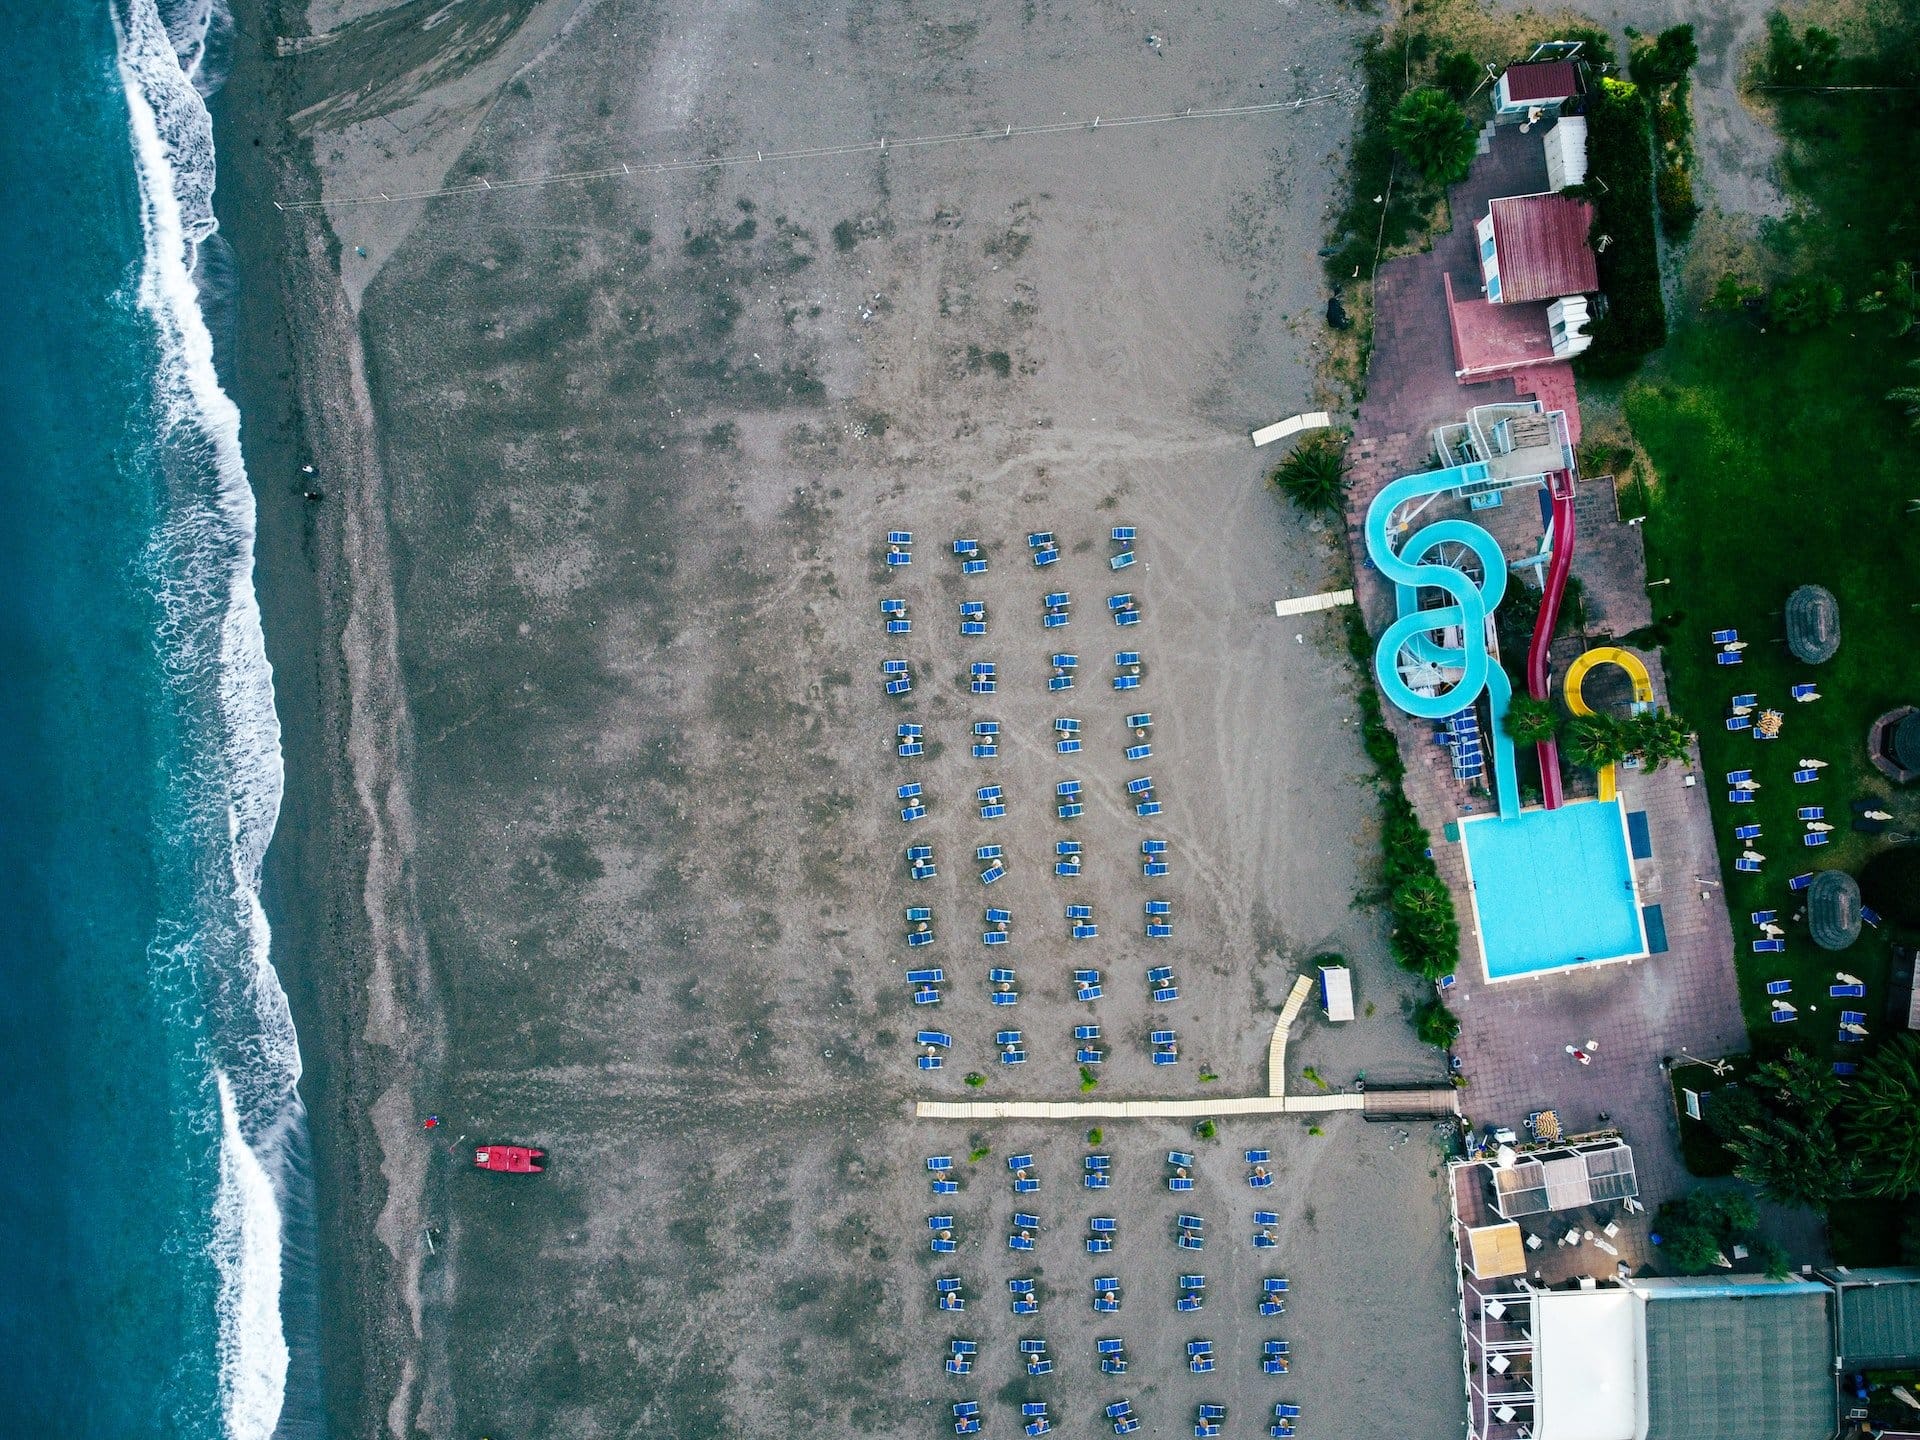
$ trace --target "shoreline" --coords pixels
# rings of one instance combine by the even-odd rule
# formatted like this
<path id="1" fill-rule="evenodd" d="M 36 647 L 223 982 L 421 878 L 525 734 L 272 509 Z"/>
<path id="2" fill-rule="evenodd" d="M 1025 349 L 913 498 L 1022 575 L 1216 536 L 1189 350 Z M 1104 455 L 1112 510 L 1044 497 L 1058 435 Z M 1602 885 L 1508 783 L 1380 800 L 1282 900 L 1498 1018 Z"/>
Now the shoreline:
<path id="1" fill-rule="evenodd" d="M 341 453 L 352 406 L 345 395 L 320 396 L 328 378 L 313 373 L 313 355 L 339 355 L 357 336 L 312 338 L 338 324 L 315 286 L 339 282 L 332 266 L 316 275 L 312 256 L 331 250 L 320 212 L 296 216 L 273 207 L 280 189 L 319 192 L 306 143 L 290 134 L 270 36 L 284 28 L 273 0 L 238 0 L 230 73 L 212 103 L 218 176 L 214 208 L 235 263 L 233 372 L 222 379 L 242 413 L 242 447 L 258 510 L 254 583 L 273 672 L 286 778 L 282 809 L 263 869 L 262 899 L 273 932 L 273 962 L 289 1001 L 299 1039 L 312 1168 L 311 1315 L 290 1312 L 299 1297 L 282 1291 L 282 1320 L 294 1355 L 279 1436 L 377 1433 L 380 1357 L 394 1354 L 390 1278 L 379 1252 L 365 1246 L 383 1202 L 376 1135 L 354 1096 L 379 1072 L 365 1040 L 365 836 L 352 792 L 347 744 L 349 678 L 342 649 L 352 590 L 339 489 L 324 471 L 309 483 L 299 469 L 312 456 Z M 302 495 L 311 482 L 327 495 L 316 505 Z"/>

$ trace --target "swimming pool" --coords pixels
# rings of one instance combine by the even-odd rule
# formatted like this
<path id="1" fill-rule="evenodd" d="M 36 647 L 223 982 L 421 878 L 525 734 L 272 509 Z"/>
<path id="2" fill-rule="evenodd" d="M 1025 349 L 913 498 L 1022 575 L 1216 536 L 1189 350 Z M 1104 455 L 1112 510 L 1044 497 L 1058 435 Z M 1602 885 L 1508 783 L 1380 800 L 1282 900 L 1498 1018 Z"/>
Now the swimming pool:
<path id="1" fill-rule="evenodd" d="M 1488 815 L 1460 822 L 1486 978 L 1495 981 L 1644 956 L 1648 953 L 1640 902 L 1634 879 L 1623 810 L 1618 802 L 1592 801 L 1567 805 L 1557 810 L 1531 809 L 1510 820 Z"/>

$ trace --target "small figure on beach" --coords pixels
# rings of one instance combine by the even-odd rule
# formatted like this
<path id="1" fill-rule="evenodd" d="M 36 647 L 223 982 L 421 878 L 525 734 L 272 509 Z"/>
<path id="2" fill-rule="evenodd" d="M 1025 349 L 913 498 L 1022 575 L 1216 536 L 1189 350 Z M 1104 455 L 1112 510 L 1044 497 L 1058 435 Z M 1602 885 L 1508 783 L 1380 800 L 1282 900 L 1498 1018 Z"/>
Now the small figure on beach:
<path id="1" fill-rule="evenodd" d="M 436 1128 L 440 1123 L 440 1118 L 436 1115 L 430 1115 L 423 1121 L 423 1128 L 429 1130 Z"/>

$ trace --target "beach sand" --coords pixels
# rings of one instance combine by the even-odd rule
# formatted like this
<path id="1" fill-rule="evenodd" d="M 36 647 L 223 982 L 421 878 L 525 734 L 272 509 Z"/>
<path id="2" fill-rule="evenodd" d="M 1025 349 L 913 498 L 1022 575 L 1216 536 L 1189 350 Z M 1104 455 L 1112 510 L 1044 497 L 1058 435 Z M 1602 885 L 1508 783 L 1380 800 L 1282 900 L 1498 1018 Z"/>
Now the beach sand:
<path id="1" fill-rule="evenodd" d="M 372 69 L 423 57 L 347 38 L 284 60 L 266 42 L 298 20 L 242 11 L 257 47 L 222 99 L 223 219 L 246 279 L 240 393 L 261 513 L 261 591 L 286 728 L 289 793 L 268 876 L 277 955 L 300 1024 L 315 1131 L 328 1409 L 337 1434 L 769 1435 L 804 1426 L 923 1435 L 952 1398 L 1021 1398 L 1004 1277 L 1043 1275 L 1060 1418 L 1114 1398 L 1092 1369 L 1078 1130 L 915 1123 L 913 1097 L 956 1094 L 1015 1014 L 1034 1059 L 981 1094 L 1073 1096 L 1071 965 L 1108 971 L 1103 1095 L 1258 1093 L 1274 1009 L 1315 951 L 1350 955 L 1363 1016 L 1342 1030 L 1303 1019 L 1292 1057 L 1338 1083 L 1436 1074 L 1401 1017 L 1417 990 L 1385 960 L 1379 916 L 1350 902 L 1371 879 L 1375 815 L 1337 621 L 1273 619 L 1271 601 L 1331 584 L 1337 544 L 1274 499 L 1247 430 L 1317 403 L 1322 220 L 1350 119 L 1355 17 L 1330 8 L 1171 17 L 1033 5 L 966 20 L 909 6 L 753 13 L 688 4 L 635 16 L 616 6 L 480 6 L 462 16 L 464 58 L 383 115 Z M 1326 1128 L 1235 1123 L 1202 1149 L 1214 1303 L 1201 1327 L 1231 1358 L 1204 1394 L 1179 1366 L 1163 1155 L 1185 1132 L 1136 1122 L 1105 1127 L 1120 1176 L 1097 1208 L 1122 1220 L 1135 1405 L 1158 1426 L 1187 1423 L 1196 1399 L 1229 1399 L 1243 1425 L 1284 1393 L 1356 1433 L 1457 1434 L 1458 1343 L 1433 1137 L 1345 1119 Z M 270 212 L 263 196 L 303 199 L 608 163 L 1331 95 L 1284 114 L 697 171 L 389 206 Z M 1276 1150 L 1281 1272 L 1294 1276 L 1296 1375 L 1283 1392 L 1255 1379 L 1257 1264 L 1238 1148 Z M 972 1306 L 963 1331 L 933 1310 L 923 1156 L 990 1148 L 956 1204 Z M 955 1055 L 935 1077 L 914 1072 L 900 907 L 934 904 Z M 1005 1153 L 1041 1157 L 1043 1241 L 1030 1268 L 1010 1264 Z M 1085 783 L 1087 874 L 1069 892 L 1050 873 L 1055 781 Z M 1153 711 L 1158 819 L 1124 810 L 1120 715 Z M 534 1180 L 475 1173 L 464 1157 L 475 1139 L 542 1144 L 551 1169 Z M 948 1338 L 975 1330 L 991 1356 L 965 1388 L 939 1374 Z M 991 774 L 966 754 L 966 723 L 991 715 L 1009 738 Z M 1021 969 L 1017 1012 L 984 1003 L 988 953 Z M 1013 945 L 973 948 L 985 898 L 1016 912 Z M 1136 868 L 1143 833 L 1170 839 L 1174 874 L 1149 889 Z M 1137 927 L 1149 893 L 1174 902 L 1176 938 L 1149 946 Z M 1138 525 L 1142 562 L 1112 584 L 1105 533 Z M 1185 1064 L 1151 1068 L 1143 1033 L 1162 1021 L 1180 1029 Z M 1157 961 L 1179 969 L 1183 1000 L 1151 1007 L 1138 972 Z M 897 653 L 917 666 L 911 702 L 882 697 L 878 662 Z M 935 744 L 916 768 L 892 755 L 893 724 L 914 718 Z M 985 841 L 1007 847 L 1010 875 L 983 893 L 968 858 Z M 965 584 L 947 548 L 963 533 L 985 541 L 992 569 Z M 1095 904 L 1104 938 L 1069 947 L 1059 906 Z M 900 849 L 934 842 L 942 876 L 909 890 Z M 892 795 L 909 778 L 934 797 L 927 821 L 902 827 Z M 876 606 L 889 593 L 914 604 L 914 634 L 889 642 Z M 914 566 L 890 576 L 879 557 L 890 528 L 919 536 Z M 1110 690 L 1116 649 L 1144 652 L 1143 690 Z M 1074 692 L 1043 689 L 1054 648 L 1082 656 Z M 1069 588 L 1073 625 L 1042 633 L 1038 597 Z M 956 604 L 989 601 L 991 636 L 961 642 Z M 974 785 L 1006 785 L 1007 820 L 973 819 Z M 1050 751 L 1053 715 L 1084 721 L 1083 755 Z M 1035 572 L 1023 536 L 1053 529 L 1066 555 Z M 999 696 L 966 693 L 969 660 L 999 663 Z M 1104 596 L 1138 594 L 1145 623 L 1114 628 Z M 301 498 L 307 455 L 326 499 Z"/>

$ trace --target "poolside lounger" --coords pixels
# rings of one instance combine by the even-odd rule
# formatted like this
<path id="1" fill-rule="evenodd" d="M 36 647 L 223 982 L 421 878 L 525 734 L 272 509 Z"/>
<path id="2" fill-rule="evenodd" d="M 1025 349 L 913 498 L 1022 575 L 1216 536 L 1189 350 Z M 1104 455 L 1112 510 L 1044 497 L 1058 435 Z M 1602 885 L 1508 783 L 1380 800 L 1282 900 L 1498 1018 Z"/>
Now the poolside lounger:
<path id="1" fill-rule="evenodd" d="M 1006 925 L 1011 923 L 1012 915 L 1010 910 L 990 907 L 985 910 L 984 915 L 986 923 L 996 925 Z"/>
<path id="2" fill-rule="evenodd" d="M 1168 849 L 1168 842 L 1162 839 L 1146 839 L 1141 842 L 1141 850 L 1143 854 L 1149 855 L 1164 854 Z"/>
<path id="3" fill-rule="evenodd" d="M 1797 769 L 1792 774 L 1792 781 L 1799 784 L 1810 783 L 1819 778 L 1820 772 L 1817 768 Z"/>
<path id="4" fill-rule="evenodd" d="M 1149 986 L 1160 986 L 1172 981 L 1174 973 L 1171 966 L 1156 966 L 1150 968 L 1146 973 L 1146 979 Z"/>
<path id="5" fill-rule="evenodd" d="M 994 679 L 990 678 L 977 679 L 970 681 L 971 692 L 977 694 L 993 694 L 997 692 L 997 683 Z"/>
<path id="6" fill-rule="evenodd" d="M 1180 1296 L 1176 1301 L 1176 1312 L 1181 1313 L 1193 1313 L 1203 1309 L 1203 1302 L 1200 1296 Z"/>
<path id="7" fill-rule="evenodd" d="M 918 740 L 904 741 L 899 745 L 897 753 L 902 758 L 914 758 L 924 754 L 924 745 Z"/>
<path id="8" fill-rule="evenodd" d="M 1010 943 L 1010 937 L 1005 930 L 991 930 L 982 932 L 982 945 L 993 946 Z"/>
<path id="9" fill-rule="evenodd" d="M 1790 695 L 1794 700 L 1800 700 L 1817 695 L 1817 687 L 1811 683 L 1801 683 L 1791 686 Z"/>
<path id="10" fill-rule="evenodd" d="M 995 844 L 976 846 L 976 861 L 998 860 L 1003 858 L 1004 852 L 1002 846 Z"/>
<path id="11" fill-rule="evenodd" d="M 1289 1360 L 1283 1355 L 1269 1355 L 1262 1358 L 1263 1373 L 1267 1375 L 1284 1375 L 1289 1373 Z"/>
<path id="12" fill-rule="evenodd" d="M 914 782 L 897 787 L 897 799 L 906 800 L 918 798 L 922 793 L 922 787 L 920 783 Z"/>
<path id="13" fill-rule="evenodd" d="M 1067 590 L 1057 592 L 1049 592 L 1044 598 L 1044 606 L 1049 609 L 1057 609 L 1069 607 L 1070 601 L 1070 594 Z"/>
<path id="14" fill-rule="evenodd" d="M 1792 982 L 1786 978 L 1767 982 L 1765 987 L 1766 993 L 1770 996 L 1782 995 L 1791 993 Z"/>
<path id="15" fill-rule="evenodd" d="M 1865 924 L 1877 928 L 1881 922 L 1881 916 L 1869 906 L 1863 904 L 1861 908 L 1861 918 Z"/>
<path id="16" fill-rule="evenodd" d="M 1054 727 L 1057 732 L 1069 734 L 1077 733 L 1081 727 L 1079 720 L 1071 717 L 1059 717 L 1054 720 Z"/>
<path id="17" fill-rule="evenodd" d="M 1729 702 L 1730 708 L 1734 710 L 1749 708 L 1756 706 L 1758 701 L 1757 693 L 1749 693 L 1732 696 Z"/>
<path id="18" fill-rule="evenodd" d="M 1819 821 L 1824 819 L 1825 811 L 1825 806 L 1807 806 L 1797 809 L 1797 819 L 1804 821 Z"/>
<path id="19" fill-rule="evenodd" d="M 1149 1042 L 1155 1045 L 1174 1045 L 1177 1041 L 1177 1033 L 1171 1029 L 1152 1030 L 1149 1035 Z"/>
<path id="20" fill-rule="evenodd" d="M 1720 629 L 1712 632 L 1711 636 L 1712 642 L 1716 645 L 1721 645 L 1738 642 L 1738 629 Z"/>
<path id="21" fill-rule="evenodd" d="M 1726 782 L 1732 785 L 1753 779 L 1751 769 L 1738 769 L 1726 772 Z"/>
<path id="22" fill-rule="evenodd" d="M 1827 833 L 1809 832 L 1803 836 L 1803 845 L 1811 847 L 1824 845 L 1829 842 L 1830 837 Z"/>
<path id="23" fill-rule="evenodd" d="M 1083 1024 L 1074 1027 L 1073 1033 L 1076 1040 L 1093 1041 L 1100 1039 L 1102 1034 L 1100 1024 Z"/>
<path id="24" fill-rule="evenodd" d="M 1761 869 L 1761 863 L 1756 860 L 1749 859 L 1745 857 L 1736 857 L 1733 867 L 1738 871 L 1745 873 L 1758 873 Z"/>
<path id="25" fill-rule="evenodd" d="M 993 984 L 1010 984 L 1016 981 L 1016 972 L 1011 968 L 992 968 L 989 973 L 989 981 Z"/>
<path id="26" fill-rule="evenodd" d="M 1751 716 L 1742 715 L 1729 717 L 1725 722 L 1725 728 L 1729 731 L 1739 731 L 1751 729 L 1754 723 Z"/>
<path id="27" fill-rule="evenodd" d="M 1109 596 L 1107 603 L 1110 612 L 1118 612 L 1128 605 L 1134 603 L 1134 598 L 1129 591 Z"/>
<path id="28" fill-rule="evenodd" d="M 1057 548 L 1047 548 L 1035 552 L 1033 558 L 1036 567 L 1043 567 L 1057 562 L 1060 553 Z"/>
<path id="29" fill-rule="evenodd" d="M 1091 1066 L 1102 1064 L 1104 1061 L 1105 1051 L 1096 1046 L 1083 1046 L 1076 1049 L 1076 1064 Z"/>
<path id="30" fill-rule="evenodd" d="M 950 1171 L 953 1167 L 953 1158 L 948 1155 L 928 1156 L 925 1162 L 927 1171 L 936 1173 Z"/>
<path id="31" fill-rule="evenodd" d="M 971 747 L 973 758 L 980 759 L 997 757 L 997 745 L 991 742 L 976 743 Z"/>
<path id="32" fill-rule="evenodd" d="M 1722 650 L 1716 654 L 1716 663 L 1722 666 L 1743 664 L 1744 656 L 1743 652 Z"/>
<path id="33" fill-rule="evenodd" d="M 1204 1403 L 1198 1406 L 1198 1414 L 1207 1419 L 1216 1420 L 1225 1418 L 1227 1413 L 1224 1405 Z"/>
<path id="34" fill-rule="evenodd" d="M 1090 1002 L 1098 1000 L 1103 997 L 1103 989 L 1097 980 L 1093 982 L 1080 982 L 1077 987 L 1076 999 L 1083 1002 Z"/>
<path id="35" fill-rule="evenodd" d="M 978 600 L 960 601 L 959 612 L 965 618 L 978 618 L 986 615 L 986 602 Z"/>
<path id="36" fill-rule="evenodd" d="M 973 732 L 976 736 L 987 737 L 997 736 L 999 732 L 999 722 L 987 720 L 973 722 Z"/>
<path id="37" fill-rule="evenodd" d="M 996 672 L 995 662 L 987 661 L 971 662 L 970 669 L 970 674 L 975 677 L 992 677 Z"/>
<path id="38" fill-rule="evenodd" d="M 1770 1016 L 1771 1023 L 1788 1023 L 1797 1021 L 1798 1017 L 1797 1011 L 1790 1009 L 1775 1009 Z"/>
<path id="39" fill-rule="evenodd" d="M 959 1292 L 963 1287 L 962 1278 L 954 1276 L 936 1278 L 936 1292 L 941 1293 L 952 1293 Z"/>
<path id="40" fill-rule="evenodd" d="M 1759 838 L 1761 834 L 1762 827 L 1757 824 L 1748 824 L 1735 827 L 1734 836 L 1736 840 L 1744 841 Z"/>
<path id="41" fill-rule="evenodd" d="M 1756 925 L 1761 925 L 1771 923 L 1776 919 L 1777 912 L 1772 909 L 1750 912 L 1750 922 Z"/>
<path id="42" fill-rule="evenodd" d="M 1753 802 L 1754 796 L 1752 792 L 1741 790 L 1730 790 L 1728 794 L 1728 802 L 1734 804 L 1744 804 Z"/>
<path id="43" fill-rule="evenodd" d="M 1863 1026 L 1867 1018 L 1865 1012 L 1842 1009 L 1840 1016 L 1840 1023 L 1844 1025 L 1850 1024 Z"/>
<path id="44" fill-rule="evenodd" d="M 934 931 L 927 929 L 908 933 L 906 938 L 909 948 L 917 948 L 932 943 L 935 938 Z"/>
<path id="45" fill-rule="evenodd" d="M 972 1363 L 964 1357 L 956 1356 L 949 1356 L 945 1362 L 946 1371 L 951 1374 L 958 1375 L 969 1375 L 972 1370 Z M 935 1241 L 936 1247 L 942 1242 Z M 953 1242 L 944 1242 L 950 1246 Z"/>
<path id="46" fill-rule="evenodd" d="M 905 551 L 890 548 L 886 557 L 887 566 L 894 567 L 905 566 L 911 564 L 911 554 Z"/>
<path id="47" fill-rule="evenodd" d="M 1806 872 L 1801 875 L 1793 877 L 1789 880 L 1789 890 L 1796 892 L 1807 889 L 1812 882 L 1814 872 Z"/>
<path id="48" fill-rule="evenodd" d="M 901 819 L 903 823 L 912 823 L 925 817 L 928 812 L 924 805 L 915 802 L 901 809 Z"/>
<path id="49" fill-rule="evenodd" d="M 890 616 L 907 614 L 907 606 L 905 600 L 898 598 L 883 598 L 879 603 L 879 607 L 882 613 Z"/>
<path id="50" fill-rule="evenodd" d="M 937 967 L 909 970 L 905 978 L 910 984 L 935 984 L 942 983 L 944 979 L 943 969 Z M 930 918 L 931 910 L 918 912 L 922 918 Z M 913 921 L 913 914 L 909 913 L 909 921 Z"/>
<path id="51" fill-rule="evenodd" d="M 1191 1168 L 1195 1163 L 1195 1156 L 1189 1152 L 1169 1151 L 1167 1157 L 1167 1163 L 1171 1166 L 1182 1168 Z"/>
<path id="52" fill-rule="evenodd" d="M 1062 652 L 1053 654 L 1051 662 L 1056 669 L 1076 669 L 1079 663 L 1078 655 Z"/>
<path id="53" fill-rule="evenodd" d="M 1211 1355 L 1200 1355 L 1193 1358 L 1189 1363 L 1191 1372 L 1197 1374 L 1212 1373 L 1215 1368 L 1215 1361 Z"/>
<path id="54" fill-rule="evenodd" d="M 1289 1280 L 1285 1277 L 1267 1277 L 1263 1283 L 1263 1292 L 1267 1294 L 1280 1294 L 1289 1292 Z"/>
<path id="55" fill-rule="evenodd" d="M 1010 1007 L 1018 1004 L 1018 993 L 1011 991 L 995 991 L 990 996 L 990 1004 L 999 1007 Z"/>
<path id="56" fill-rule="evenodd" d="M 1003 863 L 995 861 L 980 873 L 980 878 L 983 885 L 990 885 L 1004 877 L 1007 871 Z"/>
<path id="57" fill-rule="evenodd" d="M 1843 985 L 1838 984 L 1829 986 L 1829 995 L 1833 998 L 1863 998 L 1866 992 L 1864 984 L 1853 984 Z"/>
<path id="58" fill-rule="evenodd" d="M 1785 951 L 1786 947 L 1784 940 L 1770 938 L 1751 941 L 1751 947 L 1754 953 L 1781 953 Z"/>
<path id="59" fill-rule="evenodd" d="M 1129 747 L 1125 751 L 1125 758 L 1131 762 L 1141 761 L 1152 757 L 1152 748 L 1150 744 L 1142 744 Z"/>
<path id="60" fill-rule="evenodd" d="M 1045 1354 L 1046 1344 L 1043 1338 L 1022 1338 L 1019 1342 L 1019 1351 L 1023 1354 Z M 1026 1402 L 1023 1406 L 1023 1414 L 1031 1415 L 1045 1412 L 1045 1402 Z M 1032 1408 L 1038 1404 L 1038 1409 Z"/>
<path id="61" fill-rule="evenodd" d="M 1004 1049 L 1000 1055 L 1000 1063 L 1007 1065 L 1016 1065 L 1025 1063 L 1027 1055 L 1023 1048 L 1017 1046 Z"/>

